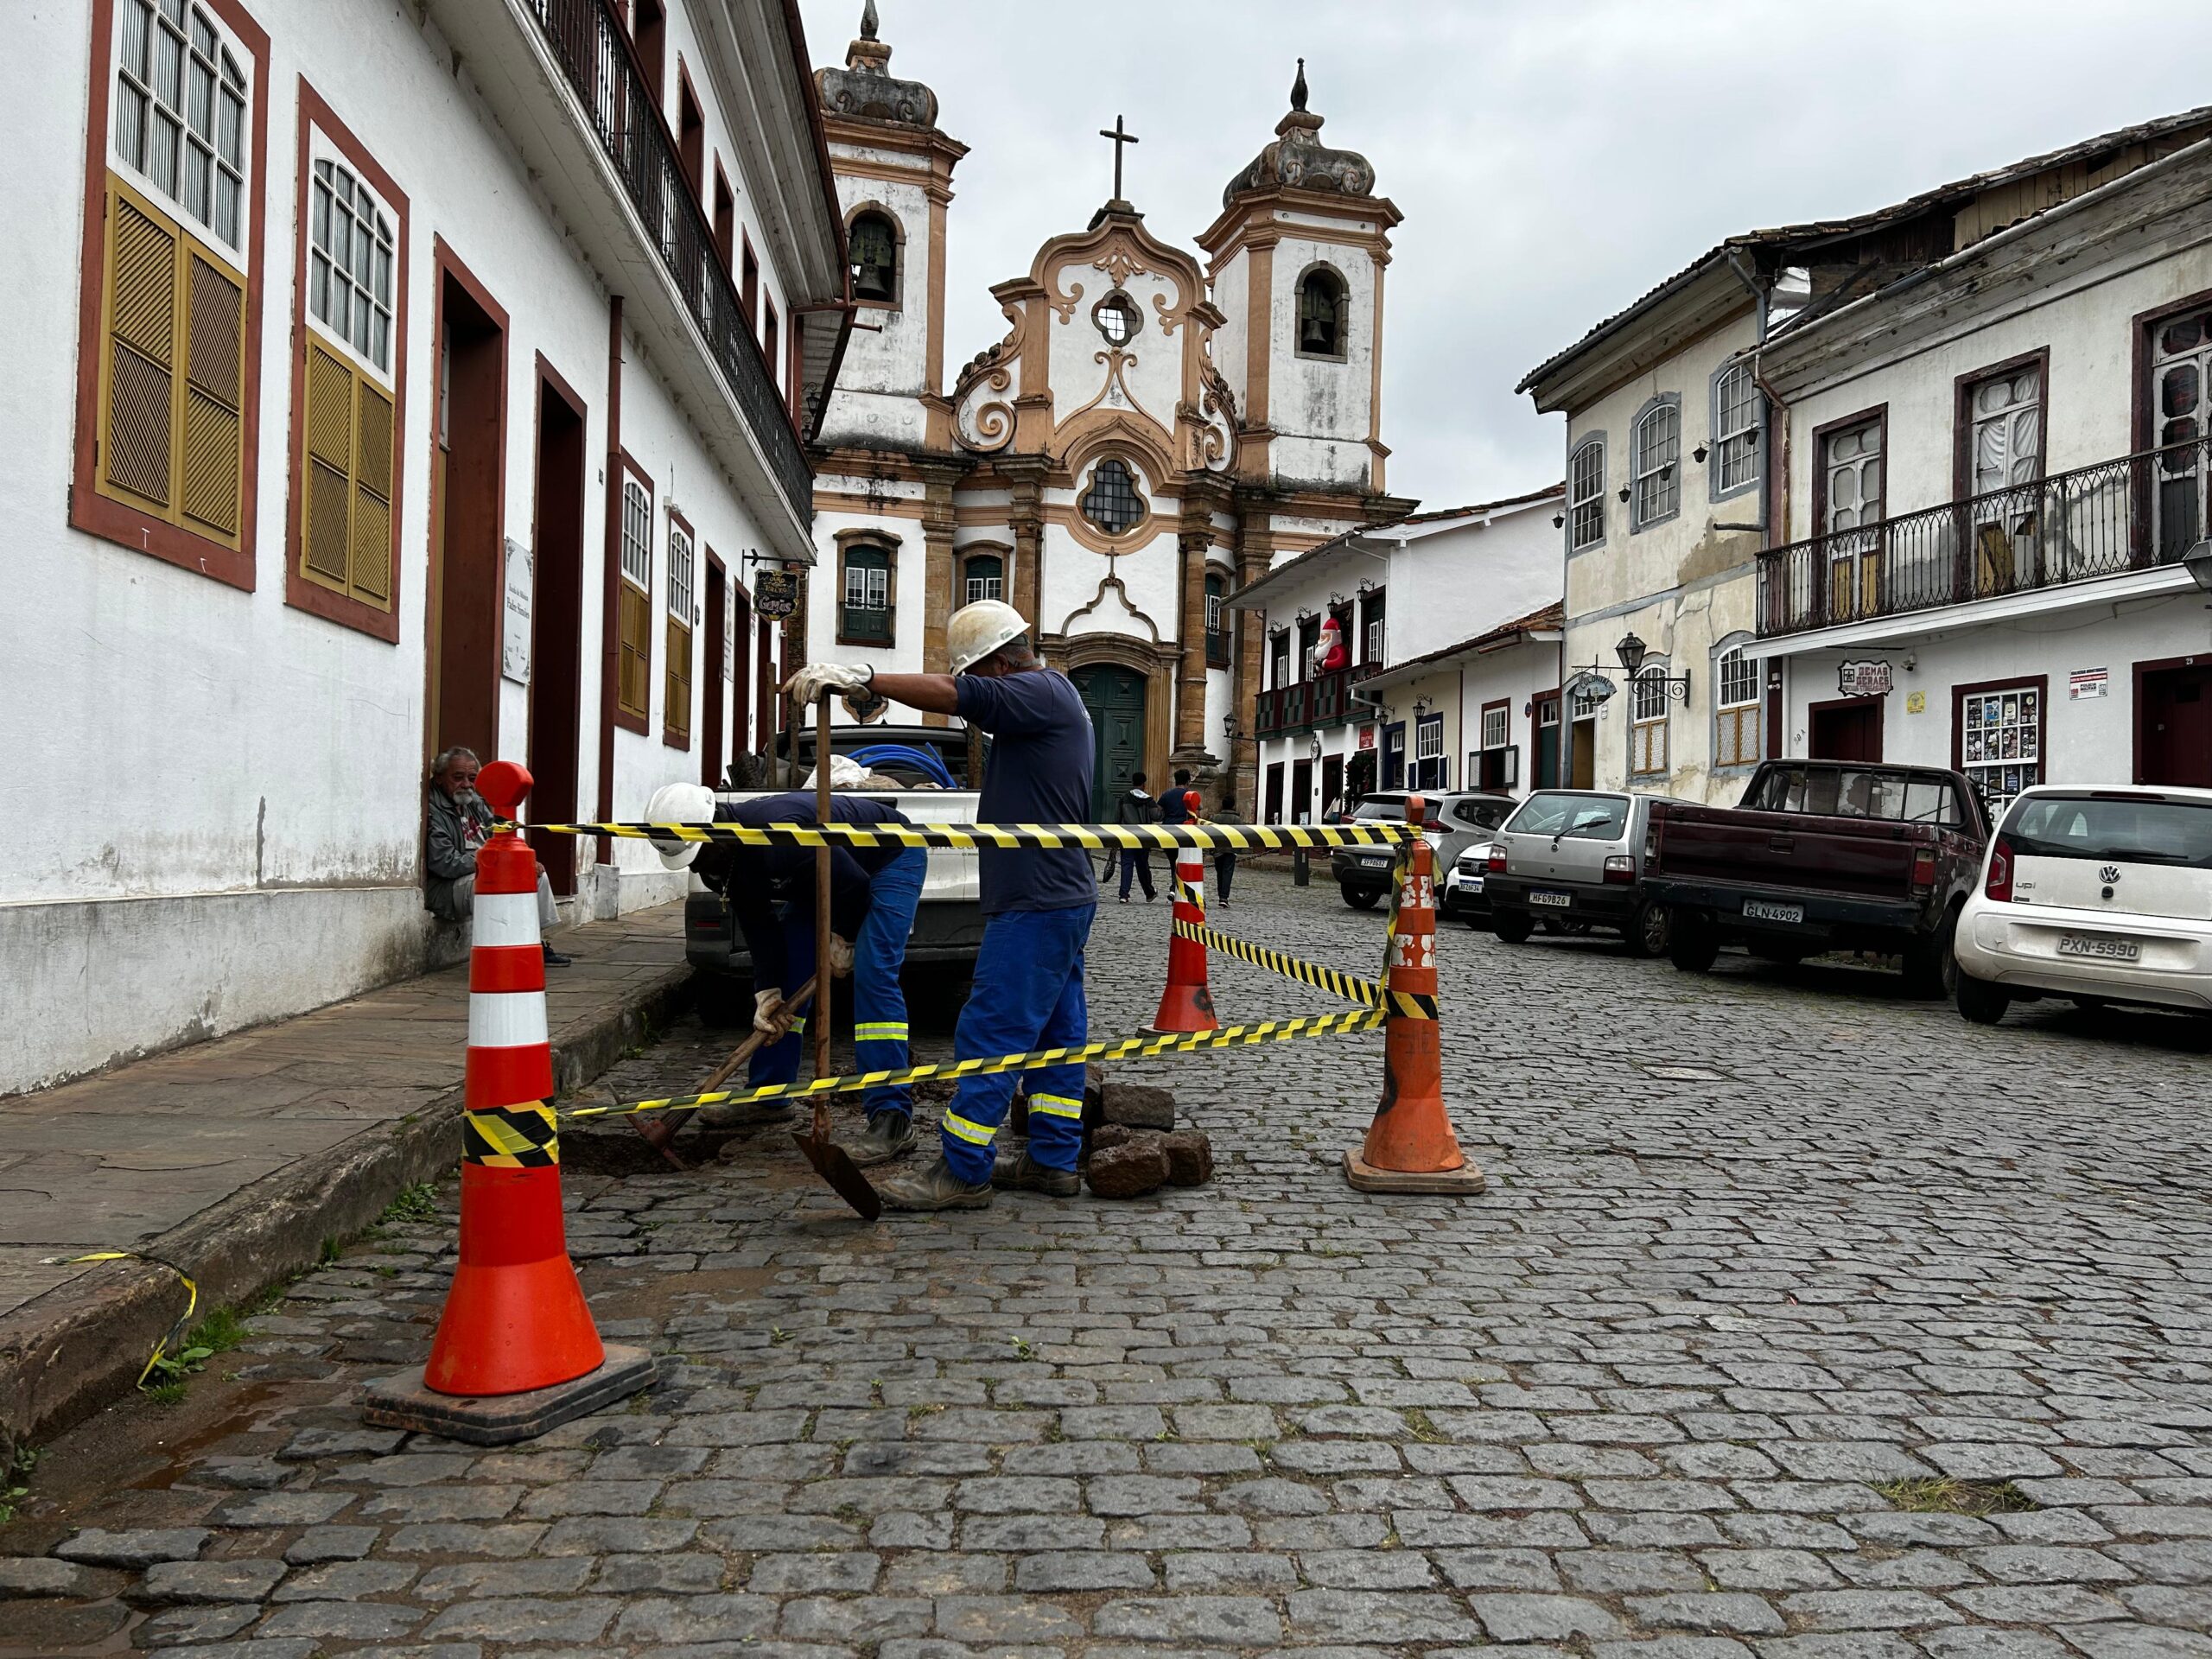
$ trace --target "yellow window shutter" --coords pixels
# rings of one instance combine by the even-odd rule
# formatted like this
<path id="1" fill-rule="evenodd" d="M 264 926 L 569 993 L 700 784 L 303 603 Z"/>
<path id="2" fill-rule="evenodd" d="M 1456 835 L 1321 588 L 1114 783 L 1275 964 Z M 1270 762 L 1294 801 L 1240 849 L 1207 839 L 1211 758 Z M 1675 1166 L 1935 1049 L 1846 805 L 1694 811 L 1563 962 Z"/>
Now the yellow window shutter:
<path id="1" fill-rule="evenodd" d="M 641 720 L 647 716 L 649 691 L 647 677 L 649 660 L 650 601 L 647 594 L 626 580 L 618 584 L 620 591 L 619 628 L 620 657 L 618 685 L 618 704 L 623 711 Z"/>
<path id="2" fill-rule="evenodd" d="M 165 518 L 172 509 L 178 237 L 118 191 L 110 196 L 111 251 L 107 308 L 109 359 L 100 477 L 124 499 L 156 507 Z"/>
<path id="3" fill-rule="evenodd" d="M 691 633 L 689 627 L 671 616 L 668 621 L 666 633 L 666 726 L 670 732 L 688 736 L 690 728 L 691 668 L 690 664 Z"/>
<path id="4" fill-rule="evenodd" d="M 305 481 L 301 543 L 303 575 L 344 591 L 349 580 L 351 469 L 353 462 L 353 422 L 354 373 L 350 366 L 310 338 L 307 349 L 305 397 Z"/>
<path id="5" fill-rule="evenodd" d="M 393 404 L 382 390 L 364 377 L 359 379 L 352 541 L 351 587 L 355 596 L 380 607 L 389 607 L 391 591 L 391 499 L 394 467 Z"/>
<path id="6" fill-rule="evenodd" d="M 186 254 L 187 376 L 182 410 L 182 517 L 188 526 L 228 542 L 238 538 L 242 487 L 242 404 L 245 289 L 242 284 L 188 244 Z"/>

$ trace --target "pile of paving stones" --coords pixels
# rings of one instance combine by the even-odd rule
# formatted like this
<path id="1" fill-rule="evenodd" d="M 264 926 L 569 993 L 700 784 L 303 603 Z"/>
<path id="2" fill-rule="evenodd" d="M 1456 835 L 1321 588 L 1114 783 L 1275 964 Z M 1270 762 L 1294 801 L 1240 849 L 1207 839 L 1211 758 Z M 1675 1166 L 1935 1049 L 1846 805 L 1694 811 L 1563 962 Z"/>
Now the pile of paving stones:
<path id="1" fill-rule="evenodd" d="M 1081 1167 L 1092 1194 L 1103 1199 L 1141 1197 L 1164 1185 L 1198 1186 L 1212 1179 L 1213 1158 L 1208 1136 L 1194 1128 L 1176 1129 L 1176 1098 L 1169 1088 L 1110 1079 L 1098 1066 L 1089 1067 L 1084 1119 L 1084 1143 Z M 1016 1136 L 1027 1135 L 1027 1102 L 1017 1096 L 1009 1130 Z"/>

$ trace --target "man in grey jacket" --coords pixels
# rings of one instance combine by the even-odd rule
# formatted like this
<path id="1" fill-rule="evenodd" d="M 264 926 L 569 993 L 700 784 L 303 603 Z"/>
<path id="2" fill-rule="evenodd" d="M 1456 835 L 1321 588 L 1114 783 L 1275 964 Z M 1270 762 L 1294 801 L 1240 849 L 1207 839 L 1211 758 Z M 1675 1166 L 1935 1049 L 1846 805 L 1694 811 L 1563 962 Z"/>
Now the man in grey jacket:
<path id="1" fill-rule="evenodd" d="M 448 920 L 467 920 L 473 912 L 476 851 L 489 836 L 495 816 L 474 788 L 481 764 L 472 750 L 456 747 L 441 753 L 435 760 L 428 790 L 429 819 L 426 853 L 425 907 Z M 557 913 L 548 876 L 541 862 L 537 868 L 539 922 L 543 932 L 556 925 Z M 565 966 L 572 960 L 543 943 L 543 952 L 547 965 Z"/>

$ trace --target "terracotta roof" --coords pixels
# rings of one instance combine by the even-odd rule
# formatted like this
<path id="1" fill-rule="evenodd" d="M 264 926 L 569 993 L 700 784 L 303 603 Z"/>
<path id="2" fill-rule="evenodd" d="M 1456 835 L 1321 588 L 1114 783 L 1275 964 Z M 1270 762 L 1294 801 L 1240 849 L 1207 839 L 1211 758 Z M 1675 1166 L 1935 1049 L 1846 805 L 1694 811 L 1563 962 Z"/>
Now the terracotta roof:
<path id="1" fill-rule="evenodd" d="M 1864 233 L 2034 174 L 2068 165 L 2105 150 L 2148 142 L 2193 125 L 2212 124 L 2212 105 L 2114 130 L 1986 172 L 1973 175 L 1863 214 L 1758 230 L 1727 238 L 1690 264 L 1591 327 L 1581 338 L 1530 370 L 1514 388 L 1517 395 L 1649 306 L 1738 253 L 1777 247 L 1807 246 Z"/>

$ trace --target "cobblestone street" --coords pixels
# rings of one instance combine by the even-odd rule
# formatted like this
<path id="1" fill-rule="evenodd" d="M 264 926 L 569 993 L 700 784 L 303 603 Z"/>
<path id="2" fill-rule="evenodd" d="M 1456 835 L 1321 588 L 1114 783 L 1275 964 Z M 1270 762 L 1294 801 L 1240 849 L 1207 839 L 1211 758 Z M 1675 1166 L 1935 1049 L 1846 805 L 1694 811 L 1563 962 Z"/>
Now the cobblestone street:
<path id="1" fill-rule="evenodd" d="M 807 1170 L 779 1124 L 737 1133 L 690 1175 L 667 1170 L 621 1122 L 566 1137 L 571 1245 L 605 1333 L 667 1356 L 648 1396 L 497 1452 L 360 1427 L 359 1384 L 422 1363 L 454 1241 L 453 1182 L 296 1283 L 173 1406 L 133 1398 L 48 1447 L 23 1515 L 1 1536 L 0 1655 L 178 1648 L 203 1656 L 873 1655 L 880 1659 L 1271 1650 L 1441 1655 L 1487 1645 L 1618 1659 L 2177 1659 L 2212 1653 L 2212 1232 L 2202 1134 L 2209 1029 L 2174 1018 L 2038 1005 L 1989 1030 L 1903 995 L 1893 974 L 1725 958 L 1709 979 L 1627 959 L 1610 939 L 1542 938 L 1516 949 L 1449 923 L 1441 934 L 1446 1097 L 1490 1191 L 1475 1200 L 1361 1197 L 1341 1177 L 1378 1091 L 1380 1038 L 1330 1039 L 1144 1067 L 1214 1139 L 1216 1183 L 1121 1205 L 1011 1195 L 984 1212 L 861 1224 Z M 1333 965 L 1374 972 L 1382 920 L 1274 872 L 1245 871 L 1217 926 Z M 1103 907 L 1090 958 L 1094 1036 L 1135 1030 L 1157 1000 L 1169 918 L 1166 905 Z M 686 1022 L 601 1081 L 623 1099 L 690 1088 L 734 1037 Z M 1212 987 L 1224 1020 L 1340 1007 L 1298 985 L 1217 958 Z M 949 1001 L 919 1052 L 949 1053 Z"/>

